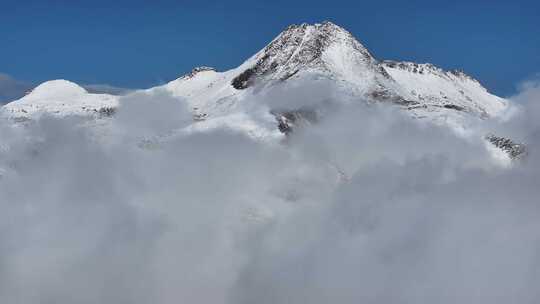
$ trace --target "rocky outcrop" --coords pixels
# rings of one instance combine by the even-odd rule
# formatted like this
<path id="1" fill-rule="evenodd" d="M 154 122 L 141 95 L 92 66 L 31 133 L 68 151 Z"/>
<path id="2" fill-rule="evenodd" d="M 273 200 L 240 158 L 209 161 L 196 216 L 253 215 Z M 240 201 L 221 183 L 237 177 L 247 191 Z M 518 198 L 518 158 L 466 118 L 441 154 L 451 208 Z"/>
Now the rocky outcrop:
<path id="1" fill-rule="evenodd" d="M 507 153 L 511 159 L 520 159 L 526 156 L 526 147 L 524 144 L 515 142 L 510 139 L 493 135 L 494 134 L 490 134 L 485 137 L 491 144 Z"/>
<path id="2" fill-rule="evenodd" d="M 241 72 L 238 76 L 234 78 L 231 84 L 237 89 L 244 89 L 252 85 L 257 78 L 264 78 L 270 75 L 269 79 L 280 80 L 287 80 L 301 70 L 311 69 L 331 72 L 331 69 L 322 57 L 323 53 L 332 45 L 341 44 L 353 50 L 364 58 L 366 62 L 374 63 L 375 59 L 371 55 L 368 50 L 355 39 L 349 32 L 338 26 L 330 22 L 324 22 L 320 24 L 310 25 L 305 23 L 300 25 L 291 25 L 267 46 L 262 51 L 257 54 L 256 63 L 252 66 Z"/>
<path id="3" fill-rule="evenodd" d="M 296 110 L 281 110 L 283 111 L 275 110 L 271 112 L 277 120 L 279 130 L 286 135 L 290 135 L 293 130 L 297 127 L 304 126 L 315 123 L 319 120 L 319 114 L 316 110 L 305 108 L 301 108 Z"/>

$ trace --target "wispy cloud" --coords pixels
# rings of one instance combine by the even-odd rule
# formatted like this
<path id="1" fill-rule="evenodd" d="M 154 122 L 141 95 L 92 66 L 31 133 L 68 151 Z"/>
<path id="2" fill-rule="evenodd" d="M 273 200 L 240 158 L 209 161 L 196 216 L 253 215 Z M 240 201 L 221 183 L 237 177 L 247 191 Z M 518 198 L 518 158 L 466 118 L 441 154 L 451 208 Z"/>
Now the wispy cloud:
<path id="1" fill-rule="evenodd" d="M 0 73 L 0 104 L 9 102 L 10 101 L 15 100 L 23 96 L 28 90 L 32 88 L 32 84 L 22 81 L 15 79 L 9 75 Z"/>

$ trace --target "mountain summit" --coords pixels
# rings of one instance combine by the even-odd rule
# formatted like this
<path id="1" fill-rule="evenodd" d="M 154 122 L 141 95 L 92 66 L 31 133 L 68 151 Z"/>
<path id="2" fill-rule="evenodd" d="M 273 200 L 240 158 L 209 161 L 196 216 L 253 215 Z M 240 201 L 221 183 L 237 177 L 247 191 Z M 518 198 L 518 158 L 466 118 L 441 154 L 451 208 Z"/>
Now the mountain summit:
<path id="1" fill-rule="evenodd" d="M 285 81 L 291 78 L 301 78 L 315 75 L 335 80 L 347 86 L 357 95 L 369 101 L 387 101 L 403 105 L 418 116 L 426 116 L 426 112 L 437 112 L 441 109 L 466 112 L 482 117 L 495 116 L 508 105 L 506 101 L 491 94 L 476 80 L 460 71 L 445 71 L 430 64 L 421 64 L 388 60 L 380 61 L 374 58 L 368 50 L 348 31 L 330 22 L 312 25 L 304 24 L 290 26 L 261 51 L 247 61 L 251 64 L 232 80 L 233 88 L 240 90 L 245 89 L 258 82 Z"/>
<path id="2" fill-rule="evenodd" d="M 237 89 L 245 89 L 257 78 L 263 78 L 275 80 L 285 80 L 300 72 L 317 72 L 337 74 L 341 76 L 349 75 L 359 77 L 365 75 L 367 71 L 376 69 L 376 62 L 367 49 L 346 30 L 330 22 L 325 22 L 321 24 L 309 25 L 305 23 L 300 25 L 291 25 L 268 45 L 249 60 L 256 63 L 234 78 L 232 84 Z"/>

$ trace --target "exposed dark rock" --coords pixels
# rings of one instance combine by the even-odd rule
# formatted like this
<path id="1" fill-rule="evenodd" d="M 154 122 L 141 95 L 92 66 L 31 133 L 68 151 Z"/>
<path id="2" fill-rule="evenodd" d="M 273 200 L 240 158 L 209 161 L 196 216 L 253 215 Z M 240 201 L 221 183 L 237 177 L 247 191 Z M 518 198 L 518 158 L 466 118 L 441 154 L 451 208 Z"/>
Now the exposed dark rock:
<path id="1" fill-rule="evenodd" d="M 232 83 L 231 83 L 234 88 L 239 90 L 247 88 L 250 84 L 250 82 L 251 78 L 255 75 L 256 71 L 256 67 L 254 67 L 246 70 L 232 80 Z"/>
<path id="2" fill-rule="evenodd" d="M 116 112 L 116 108 L 110 107 L 104 107 L 97 110 L 98 115 L 101 117 L 110 117 L 114 116 Z"/>
<path id="3" fill-rule="evenodd" d="M 407 105 L 407 106 L 416 104 L 419 102 L 408 100 L 386 89 L 382 88 L 379 90 L 375 90 L 369 93 L 369 97 L 375 101 L 384 102 L 391 102 L 400 105 Z"/>
<path id="4" fill-rule="evenodd" d="M 526 146 L 520 143 L 516 143 L 511 140 L 507 138 L 496 136 L 492 134 L 488 134 L 485 138 L 496 147 L 502 150 L 508 154 L 512 159 L 520 159 L 526 155 Z"/>
<path id="5" fill-rule="evenodd" d="M 294 110 L 275 110 L 270 112 L 275 116 L 278 123 L 278 129 L 287 136 L 292 132 L 294 128 L 304 125 L 315 123 L 319 120 L 319 114 L 315 110 L 304 108 Z"/>
<path id="6" fill-rule="evenodd" d="M 297 70 L 293 72 L 282 77 L 281 80 L 284 81 L 290 78 L 299 72 L 299 70 Z"/>
<path id="7" fill-rule="evenodd" d="M 451 109 L 459 111 L 461 111 L 465 110 L 464 107 L 458 106 L 459 105 L 449 104 L 445 104 L 443 107 L 447 109 Z"/>
<path id="8" fill-rule="evenodd" d="M 203 113 L 196 113 L 194 114 L 193 115 L 193 120 L 196 121 L 203 121 L 207 119 L 208 115 L 209 114 Z"/>
<path id="9" fill-rule="evenodd" d="M 195 67 L 192 71 L 187 74 L 184 75 L 180 78 L 192 78 L 198 74 L 198 73 L 208 71 L 216 71 L 214 68 L 205 66 L 201 66 L 199 67 Z"/>

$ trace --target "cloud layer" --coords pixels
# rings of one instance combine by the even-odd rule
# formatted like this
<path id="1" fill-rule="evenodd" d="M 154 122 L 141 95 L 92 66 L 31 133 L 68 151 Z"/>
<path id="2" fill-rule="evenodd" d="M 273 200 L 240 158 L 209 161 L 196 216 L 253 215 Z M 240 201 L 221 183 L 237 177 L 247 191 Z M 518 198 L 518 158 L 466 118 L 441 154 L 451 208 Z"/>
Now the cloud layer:
<path id="1" fill-rule="evenodd" d="M 4 303 L 447 303 L 538 303 L 540 280 L 540 187 L 540 162 L 536 152 L 540 141 L 539 86 L 531 82 L 517 98 L 522 106 L 507 123 L 490 126 L 526 140 L 530 151 L 528 159 L 509 168 L 498 167 L 481 142 L 461 138 L 444 128 L 411 119 L 393 108 L 349 104 L 345 109 L 333 105 L 323 121 L 297 131 L 284 143 L 264 143 L 227 129 L 199 133 L 171 134 L 167 131 L 187 126 L 191 117 L 183 105 L 164 93 L 127 95 L 113 120 L 98 124 L 78 118 L 60 119 L 45 117 L 24 127 L 13 127 L 3 121 L 0 130 L 0 301 Z M 266 96 L 259 103 L 281 108 L 306 106 L 305 100 L 330 101 L 339 94 L 321 95 L 319 90 L 303 90 L 290 95 Z M 148 138 L 161 138 L 149 143 Z"/>

